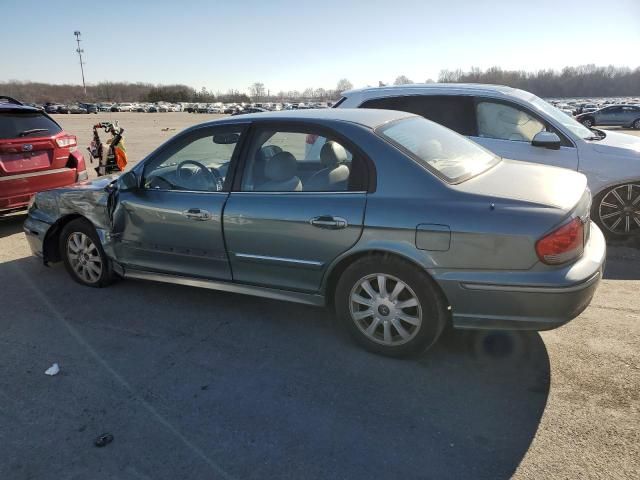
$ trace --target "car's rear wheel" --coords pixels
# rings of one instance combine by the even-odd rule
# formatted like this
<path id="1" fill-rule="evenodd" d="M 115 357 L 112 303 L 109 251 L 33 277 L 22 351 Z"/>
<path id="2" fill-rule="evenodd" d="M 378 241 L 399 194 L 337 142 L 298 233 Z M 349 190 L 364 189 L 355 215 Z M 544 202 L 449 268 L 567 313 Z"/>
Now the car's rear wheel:
<path id="1" fill-rule="evenodd" d="M 593 119 L 589 118 L 584 118 L 586 119 L 581 120 L 581 122 L 585 127 L 590 128 L 594 126 L 594 122 Z"/>
<path id="2" fill-rule="evenodd" d="M 434 282 L 427 274 L 406 261 L 393 257 L 373 256 L 363 258 L 350 265 L 343 273 L 338 282 L 335 295 L 336 311 L 354 340 L 368 350 L 385 355 L 398 357 L 421 353 L 434 344 L 444 329 L 448 315 L 444 299 Z"/>
<path id="3" fill-rule="evenodd" d="M 84 285 L 94 287 L 102 287 L 111 283 L 115 277 L 111 261 L 105 254 L 94 228 L 88 221 L 81 219 L 70 221 L 62 230 L 59 243 L 61 257 L 70 276 L 77 282 Z"/>
<path id="4" fill-rule="evenodd" d="M 636 235 L 640 233 L 640 182 L 620 185 L 612 187 L 599 194 L 595 199 L 594 204 L 594 209 L 592 216 L 601 229 L 609 236 L 623 236 Z"/>
<path id="5" fill-rule="evenodd" d="M 634 121 L 632 125 L 634 129 L 640 129 L 640 119 L 638 119 Z"/>

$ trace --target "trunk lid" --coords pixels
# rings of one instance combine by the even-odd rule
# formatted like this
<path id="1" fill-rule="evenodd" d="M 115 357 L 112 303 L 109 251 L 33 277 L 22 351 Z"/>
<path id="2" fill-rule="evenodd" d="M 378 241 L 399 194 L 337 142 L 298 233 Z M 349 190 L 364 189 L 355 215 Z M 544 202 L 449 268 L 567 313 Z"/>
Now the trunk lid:
<path id="1" fill-rule="evenodd" d="M 501 199 L 513 200 L 537 205 L 543 207 L 559 209 L 567 213 L 572 211 L 578 207 L 576 214 L 580 216 L 588 215 L 590 199 L 587 188 L 587 180 L 584 175 L 568 169 L 505 159 L 486 172 L 453 187 L 459 191 Z"/>
<path id="2" fill-rule="evenodd" d="M 54 153 L 56 146 L 53 139 L 28 139 L 16 139 L 9 142 L 4 142 L 0 144 L 0 175 L 4 176 L 35 172 L 51 168 L 54 158 Z"/>

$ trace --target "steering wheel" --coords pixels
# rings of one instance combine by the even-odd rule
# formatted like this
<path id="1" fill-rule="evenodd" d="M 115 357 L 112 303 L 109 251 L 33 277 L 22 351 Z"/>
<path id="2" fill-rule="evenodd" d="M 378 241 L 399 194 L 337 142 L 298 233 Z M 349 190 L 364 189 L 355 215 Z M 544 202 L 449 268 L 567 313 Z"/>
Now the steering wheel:
<path id="1" fill-rule="evenodd" d="M 201 163 L 194 160 L 185 160 L 179 164 L 176 171 L 177 179 L 181 182 L 199 189 L 210 191 L 213 185 L 218 190 L 219 180 L 211 170 Z M 184 168 L 188 165 L 193 165 L 197 167 L 196 173 L 191 169 Z"/>

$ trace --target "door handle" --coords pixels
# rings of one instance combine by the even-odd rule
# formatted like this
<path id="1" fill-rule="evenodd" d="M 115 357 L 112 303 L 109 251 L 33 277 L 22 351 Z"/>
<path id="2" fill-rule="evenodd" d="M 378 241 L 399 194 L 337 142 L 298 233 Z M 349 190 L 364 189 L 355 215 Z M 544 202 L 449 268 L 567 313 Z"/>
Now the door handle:
<path id="1" fill-rule="evenodd" d="M 333 230 L 346 228 L 348 225 L 347 221 L 344 218 L 327 215 L 316 217 L 310 220 L 310 224 L 318 228 L 331 229 Z"/>
<path id="2" fill-rule="evenodd" d="M 182 212 L 182 215 L 189 219 L 201 221 L 205 221 L 211 219 L 211 214 L 207 211 L 196 208 L 192 208 Z"/>

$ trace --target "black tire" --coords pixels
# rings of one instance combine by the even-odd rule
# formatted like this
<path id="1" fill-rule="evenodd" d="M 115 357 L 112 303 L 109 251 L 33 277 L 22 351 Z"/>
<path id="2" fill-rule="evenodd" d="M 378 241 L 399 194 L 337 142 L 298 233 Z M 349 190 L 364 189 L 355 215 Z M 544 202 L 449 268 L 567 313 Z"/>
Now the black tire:
<path id="1" fill-rule="evenodd" d="M 448 322 L 449 317 L 446 302 L 441 292 L 429 275 L 409 262 L 393 256 L 374 255 L 357 260 L 343 272 L 337 284 L 334 298 L 337 316 L 355 341 L 369 351 L 391 357 L 401 357 L 421 354 L 436 342 Z M 401 323 L 402 331 L 406 326 L 405 334 L 412 333 L 408 340 L 403 340 L 394 322 L 399 321 L 389 309 L 380 310 L 384 305 L 379 305 L 368 326 L 376 324 L 371 335 L 366 335 L 363 323 L 366 319 L 358 321 L 353 318 L 352 310 L 357 303 L 352 300 L 352 294 L 358 291 L 363 280 L 370 276 L 377 276 L 379 273 L 396 285 L 401 282 L 408 288 L 401 291 L 396 300 L 396 305 L 403 302 L 403 298 L 417 299 L 419 303 L 411 315 L 422 319 L 418 327 L 411 324 Z M 388 328 L 391 333 L 392 341 L 397 341 L 395 345 L 384 342 L 383 334 Z M 380 291 L 379 283 L 375 280 L 377 292 Z M 393 288 L 389 283 L 389 290 L 383 289 L 388 294 Z M 374 305 L 364 308 L 374 310 Z M 384 299 L 390 300 L 391 294 Z"/>
<path id="2" fill-rule="evenodd" d="M 640 193 L 640 181 L 636 181 L 610 187 L 594 196 L 592 204 L 591 217 L 608 239 L 622 239 L 640 235 L 640 228 L 635 219 L 636 217 L 640 222 L 640 217 L 636 208 L 629 208 L 628 213 L 620 215 L 615 215 L 615 212 L 624 211 L 624 206 L 633 206 Z M 618 195 L 626 204 L 620 204 L 619 200 L 614 196 L 610 195 L 614 190 L 618 190 Z M 629 221 L 629 232 L 626 231 L 627 216 Z M 631 189 L 631 200 L 628 200 L 629 188 Z M 621 222 L 616 223 L 619 217 Z M 640 205 L 636 207 L 640 209 Z M 601 216 L 605 216 L 604 220 Z"/>
<path id="3" fill-rule="evenodd" d="M 593 118 L 589 117 L 585 118 L 580 120 L 582 121 L 580 121 L 585 127 L 590 128 L 594 126 L 595 126 L 595 122 Z"/>
<path id="4" fill-rule="evenodd" d="M 105 287 L 113 282 L 116 278 L 111 261 L 106 255 L 102 247 L 95 229 L 91 223 L 84 219 L 76 219 L 65 225 L 60 234 L 59 242 L 60 256 L 63 260 L 67 271 L 74 281 L 86 286 L 97 288 Z M 90 240 L 95 248 L 88 248 L 87 252 L 91 251 L 92 254 L 90 258 L 99 257 L 101 266 L 99 274 L 92 270 L 87 266 L 80 267 L 80 272 L 89 272 L 83 277 L 76 269 L 73 264 L 75 259 L 71 258 L 73 254 L 69 245 L 75 235 L 84 235 Z M 92 274 L 95 278 L 86 278 Z M 91 262 L 93 265 L 97 262 Z"/>
<path id="5" fill-rule="evenodd" d="M 632 128 L 638 130 L 640 130 L 640 119 L 636 119 L 632 124 Z"/>

